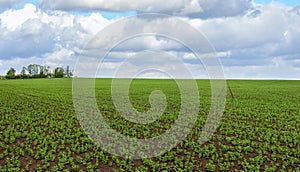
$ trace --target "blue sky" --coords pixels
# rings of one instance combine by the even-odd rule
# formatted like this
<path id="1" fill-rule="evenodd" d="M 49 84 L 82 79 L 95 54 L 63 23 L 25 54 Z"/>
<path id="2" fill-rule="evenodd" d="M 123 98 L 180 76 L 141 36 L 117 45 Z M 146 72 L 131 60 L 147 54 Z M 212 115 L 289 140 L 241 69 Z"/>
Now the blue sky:
<path id="1" fill-rule="evenodd" d="M 104 11 L 100 13 L 102 14 L 101 15 L 106 18 L 108 19 L 112 19 L 122 17 L 126 17 L 133 16 L 137 14 L 135 11 L 121 12 L 123 13 L 109 12 Z M 76 15 L 88 16 L 92 14 L 93 13 L 95 12 L 71 12 Z"/>
<path id="2" fill-rule="evenodd" d="M 254 2 L 263 4 L 267 4 L 273 2 L 277 2 L 290 6 L 295 6 L 300 4 L 300 0 L 255 0 Z"/>
<path id="3" fill-rule="evenodd" d="M 267 0 L 256 0 L 252 2 L 247 0 L 234 0 L 218 1 L 202 0 L 178 1 L 174 0 L 154 1 L 137 1 L 129 4 L 124 1 L 112 0 L 108 3 L 100 0 L 83 0 L 79 1 L 69 0 L 40 0 L 38 4 L 36 0 L 25 0 L 18 4 L 11 0 L 0 1 L 0 75 L 4 75 L 9 68 L 13 67 L 19 72 L 22 67 L 32 63 L 45 64 L 52 67 L 69 65 L 76 66 L 76 60 L 88 42 L 100 31 L 123 18 L 141 13 L 164 13 L 170 15 L 175 15 L 201 32 L 209 40 L 216 50 L 216 54 L 222 63 L 225 77 L 230 78 L 266 79 L 300 79 L 300 51 L 298 47 L 300 43 L 300 0 L 279 0 L 275 1 Z M 194 55 L 174 41 L 153 36 L 129 40 L 113 50 L 105 61 L 103 75 L 109 78 L 113 76 L 121 62 L 146 50 L 151 49 L 163 51 L 180 58 L 188 66 L 195 77 L 207 77 L 204 68 L 197 61 Z M 162 19 L 156 21 L 163 24 L 157 29 L 162 31 L 166 29 L 172 31 L 172 29 L 164 27 Z M 136 22 L 141 23 L 148 21 L 139 18 Z M 126 33 L 127 29 L 117 28 L 116 31 L 120 30 Z M 189 37 L 187 33 L 182 33 L 181 37 Z M 143 63 L 156 63 L 144 59 Z M 133 24 L 130 31 L 142 28 L 136 28 Z M 168 61 L 161 61 L 160 64 L 168 64 Z M 147 24 L 145 23 L 144 30 L 147 30 Z M 107 41 L 113 39 L 108 36 Z"/>

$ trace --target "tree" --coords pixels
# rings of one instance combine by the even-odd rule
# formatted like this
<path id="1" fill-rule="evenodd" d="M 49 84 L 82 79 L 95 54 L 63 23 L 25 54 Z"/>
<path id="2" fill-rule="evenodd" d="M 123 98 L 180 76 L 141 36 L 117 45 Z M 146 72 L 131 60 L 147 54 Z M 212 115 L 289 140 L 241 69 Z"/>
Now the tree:
<path id="1" fill-rule="evenodd" d="M 48 69 L 46 65 L 42 66 L 40 64 L 39 69 L 40 67 L 39 71 L 40 73 L 39 74 L 39 78 L 43 78 L 47 77 L 48 73 L 48 71 L 49 67 Z"/>
<path id="2" fill-rule="evenodd" d="M 56 78 L 63 78 L 64 76 L 64 69 L 61 67 L 57 67 L 56 69 L 55 67 L 54 76 Z"/>
<path id="3" fill-rule="evenodd" d="M 40 65 L 36 64 L 30 64 L 27 68 L 28 72 L 30 76 L 31 77 L 38 78 L 40 73 Z"/>
<path id="4" fill-rule="evenodd" d="M 21 78 L 27 78 L 28 77 L 26 73 L 27 69 L 27 68 L 23 66 L 20 74 L 21 74 Z"/>
<path id="5" fill-rule="evenodd" d="M 27 71 L 26 67 L 23 66 L 20 74 L 23 76 L 26 75 L 26 69 Z"/>
<path id="6" fill-rule="evenodd" d="M 40 72 L 40 65 L 36 64 L 33 65 L 34 76 L 37 77 L 38 77 L 38 76 Z"/>
<path id="7" fill-rule="evenodd" d="M 72 71 L 71 71 L 69 66 L 66 67 L 68 68 L 66 68 L 64 76 L 68 78 L 71 78 L 73 75 Z"/>
<path id="8" fill-rule="evenodd" d="M 9 79 L 14 79 L 15 77 L 16 70 L 14 68 L 10 68 L 10 69 L 7 73 L 6 78 Z"/>
<path id="9" fill-rule="evenodd" d="M 30 77 L 34 75 L 34 73 L 33 64 L 29 64 L 31 65 L 28 65 L 27 69 Z"/>
<path id="10" fill-rule="evenodd" d="M 44 65 L 43 70 L 43 74 L 47 76 L 49 74 L 50 66 L 46 65 Z"/>
<path id="11" fill-rule="evenodd" d="M 16 75 L 16 71 L 14 68 L 10 68 L 10 69 L 4 79 L 15 79 L 34 78 L 47 78 L 45 77 L 51 78 L 55 77 L 56 78 L 61 78 L 65 77 L 70 78 L 73 76 L 73 69 L 72 71 L 68 65 L 66 68 L 60 67 L 56 67 L 53 73 L 52 74 L 52 70 L 50 70 L 50 66 L 46 65 L 33 64 L 29 64 L 27 67 L 23 66 L 19 74 Z"/>

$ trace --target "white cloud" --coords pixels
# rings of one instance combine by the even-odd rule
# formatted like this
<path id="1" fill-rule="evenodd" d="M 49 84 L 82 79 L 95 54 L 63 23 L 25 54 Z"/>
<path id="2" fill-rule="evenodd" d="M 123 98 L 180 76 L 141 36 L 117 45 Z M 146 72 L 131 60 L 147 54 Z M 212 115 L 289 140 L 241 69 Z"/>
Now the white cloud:
<path id="1" fill-rule="evenodd" d="M 94 35 L 110 23 L 112 22 L 102 16 L 101 14 L 97 13 L 92 13 L 91 15 L 87 17 L 83 17 L 77 16 L 75 19 L 74 23 L 80 23 L 83 29 L 89 33 Z"/>
<path id="2" fill-rule="evenodd" d="M 74 10 L 97 10 L 122 11 L 138 10 L 142 12 L 161 12 L 180 15 L 182 20 L 191 24 L 208 38 L 217 51 L 217 56 L 227 58 L 220 58 L 224 66 L 226 77 L 233 78 L 296 78 L 300 76 L 300 48 L 300 18 L 299 7 L 288 7 L 281 4 L 256 5 L 249 1 L 231 0 L 221 2 L 216 0 L 206 0 L 160 1 L 141 1 L 130 3 L 123 1 L 116 5 L 117 1 L 70 1 L 41 0 L 41 5 L 47 12 L 28 3 L 22 9 L 10 9 L 0 13 L 0 74 L 5 74 L 10 67 L 15 67 L 18 71 L 24 65 L 31 63 L 47 64 L 54 67 L 60 65 L 75 65 L 76 58 L 89 41 L 97 32 L 113 23 L 119 20 L 108 20 L 99 13 L 93 13 L 89 16 L 75 15 L 65 11 L 49 11 L 49 9 Z M 121 43 L 109 54 L 103 65 L 104 70 L 102 74 L 108 77 L 113 75 L 116 68 L 121 65 L 124 60 L 132 57 L 144 50 L 160 50 L 180 58 L 190 69 L 195 77 L 205 76 L 205 70 L 190 51 L 178 42 L 158 35 L 134 37 Z M 193 41 L 195 38 L 187 31 L 183 32 L 180 25 L 175 23 L 169 28 L 164 25 L 165 19 L 149 20 L 139 18 L 129 26 L 114 28 L 109 32 L 121 31 L 119 36 L 137 31 L 151 31 L 154 27 L 157 32 L 167 33 L 171 31 L 177 33 L 177 37 L 183 37 L 187 40 Z M 88 51 L 87 55 L 94 55 L 91 61 L 77 71 L 99 66 L 98 51 Z M 107 34 L 106 41 L 101 40 L 103 44 L 95 43 L 95 47 L 85 47 L 94 48 L 110 45 L 113 39 L 118 39 L 118 37 L 111 37 Z M 158 64 L 168 64 L 163 57 L 158 59 L 147 57 Z M 152 76 L 160 76 L 160 74 L 154 72 Z M 146 63 L 147 58 L 141 62 Z M 144 74 L 148 77 L 152 74 Z M 140 28 L 136 26 L 145 26 Z"/>
<path id="3" fill-rule="evenodd" d="M 4 10 L 11 7 L 16 4 L 23 2 L 25 0 L 0 0 L 0 13 L 3 9 Z"/>
<path id="4" fill-rule="evenodd" d="M 218 57 L 218 58 L 223 57 L 230 57 L 231 55 L 231 51 L 225 51 L 227 52 L 223 51 L 225 52 L 217 52 L 213 53 L 201 54 L 199 58 L 213 58 Z M 197 57 L 192 53 L 184 53 L 183 58 L 185 60 L 194 60 L 198 59 L 198 57 Z"/>
<path id="5" fill-rule="evenodd" d="M 190 23 L 201 30 L 216 47 L 222 47 L 223 49 L 242 48 L 247 48 L 269 43 L 277 43 L 283 41 L 284 38 L 283 35 L 287 28 L 293 25 L 299 25 L 294 21 L 298 21 L 293 16 L 288 14 L 288 9 L 283 6 L 278 6 L 273 5 L 263 8 L 261 14 L 256 17 L 246 16 L 240 16 L 228 18 L 223 18 L 204 20 L 192 20 L 196 24 Z M 299 15 L 298 18 L 299 21 Z"/>
<path id="6" fill-rule="evenodd" d="M 152 12 L 171 11 L 178 10 L 185 6 L 186 5 L 190 6 L 190 2 L 188 0 L 178 1 L 171 0 L 163 1 L 157 0 L 135 1 L 134 0 L 128 1 L 110 0 L 112 1 L 98 0 L 83 0 L 79 1 L 69 0 L 62 1 L 58 0 L 42 0 L 39 5 L 43 8 L 47 9 L 70 10 L 95 10 L 114 11 L 121 12 L 134 10 L 146 12 Z"/>
<path id="7" fill-rule="evenodd" d="M 50 66 L 63 66 L 70 65 L 74 66 L 74 61 L 75 63 L 74 56 L 74 52 L 72 50 L 64 49 L 66 48 L 62 48 L 50 53 L 48 53 L 43 55 L 44 63 L 49 65 Z"/>
<path id="8" fill-rule="evenodd" d="M 18 57 L 28 58 L 33 56 L 42 57 L 46 54 L 53 52 L 62 47 L 68 48 L 71 50 L 79 49 L 76 47 L 83 47 L 95 33 L 96 33 L 111 22 L 113 22 L 104 18 L 99 14 L 92 14 L 89 16 L 77 16 L 64 12 L 59 12 L 45 13 L 31 4 L 25 4 L 24 8 L 15 10 L 13 9 L 8 10 L 0 14 L 1 25 L 0 26 L 0 58 L 8 59 Z"/>
<path id="9" fill-rule="evenodd" d="M 22 25 L 23 23 L 29 19 L 31 19 L 38 18 L 38 14 L 34 11 L 36 11 L 36 7 L 34 5 L 30 4 L 26 4 L 23 9 L 17 10 L 8 10 L 4 12 L 0 15 L 2 28 L 3 27 L 5 27 L 9 30 L 14 30 L 18 27 Z"/>
<path id="10" fill-rule="evenodd" d="M 63 1 L 59 0 L 41 0 L 39 6 L 45 9 L 58 10 L 74 11 L 79 10 L 87 11 L 92 10 L 111 11 L 120 12 L 132 11 L 147 12 L 157 12 L 170 14 L 175 15 L 182 15 L 191 17 L 204 18 L 226 16 L 234 16 L 243 14 L 251 8 L 253 7 L 251 1 L 245 0 L 228 0 L 224 1 L 214 0 L 167 0 L 163 1 L 159 0 L 146 0 L 140 1 L 136 0 L 126 1 L 112 0 L 108 1 L 102 0 L 80 0 L 82 1 L 66 0 Z"/>
<path id="11" fill-rule="evenodd" d="M 248 15 L 226 18 L 222 18 L 203 20 L 195 19 L 191 20 L 187 19 L 187 21 L 204 33 L 214 46 L 216 47 L 217 51 L 231 51 L 231 56 L 228 58 L 222 60 L 225 66 L 242 66 L 240 67 L 256 65 L 261 66 L 272 64 L 271 63 L 273 57 L 285 55 L 295 58 L 300 58 L 300 51 L 298 47 L 300 44 L 299 36 L 300 38 L 300 16 L 290 10 L 292 8 L 277 4 L 264 5 L 266 6 L 257 7 L 254 11 L 258 10 L 261 12 L 254 16 Z"/>
<path id="12" fill-rule="evenodd" d="M 226 78 L 239 78 L 258 79 L 299 79 L 300 70 L 299 66 L 298 68 L 292 66 L 292 64 L 280 60 L 276 65 L 250 66 L 240 66 L 224 67 L 225 75 Z"/>

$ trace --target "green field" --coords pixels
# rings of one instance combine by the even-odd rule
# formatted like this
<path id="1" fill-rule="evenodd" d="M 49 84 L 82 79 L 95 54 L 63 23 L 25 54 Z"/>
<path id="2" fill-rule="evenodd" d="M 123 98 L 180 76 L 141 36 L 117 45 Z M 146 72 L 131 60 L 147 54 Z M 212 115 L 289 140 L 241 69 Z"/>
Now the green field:
<path id="1" fill-rule="evenodd" d="M 200 94 L 200 107 L 198 119 L 194 128 L 188 137 L 170 151 L 160 156 L 153 158 L 138 160 L 125 159 L 108 153 L 98 147 L 89 139 L 80 126 L 75 113 L 72 98 L 72 79 L 33 79 L 31 80 L 12 80 L 0 81 L 0 171 L 77 171 L 81 170 L 86 171 L 165 171 L 251 171 L 300 171 L 300 81 L 255 81 L 233 80 L 227 81 L 231 88 L 234 95 L 233 100 L 228 92 L 226 105 L 221 122 L 213 136 L 209 141 L 202 145 L 197 142 L 209 111 L 211 101 L 210 84 L 208 80 L 197 80 Z M 99 108 L 108 123 L 116 130 L 129 137 L 148 138 L 157 136 L 169 129 L 177 118 L 180 107 L 180 92 L 174 80 L 145 80 L 139 79 L 132 82 L 130 89 L 130 99 L 134 107 L 140 111 L 147 111 L 150 107 L 148 100 L 150 92 L 160 89 L 165 93 L 168 104 L 163 115 L 153 123 L 144 125 L 127 121 L 118 114 L 111 99 L 111 79 L 96 79 L 96 95 Z"/>

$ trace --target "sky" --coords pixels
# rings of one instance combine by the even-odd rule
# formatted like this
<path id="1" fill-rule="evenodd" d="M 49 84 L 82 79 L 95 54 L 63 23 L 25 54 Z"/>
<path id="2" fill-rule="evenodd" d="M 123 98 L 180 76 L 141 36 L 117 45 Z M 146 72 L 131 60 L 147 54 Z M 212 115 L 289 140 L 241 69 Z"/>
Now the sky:
<path id="1" fill-rule="evenodd" d="M 220 60 L 225 78 L 232 79 L 300 79 L 300 0 L 186 0 L 166 0 L 124 1 L 112 0 L 108 1 L 102 0 L 37 0 L 0 0 L 0 75 L 4 75 L 12 66 L 19 73 L 22 67 L 34 63 L 54 67 L 70 65 L 79 75 L 81 69 L 75 69 L 79 58 L 88 54 L 92 61 L 86 66 L 87 70 L 90 64 L 102 64 L 95 77 L 114 77 L 120 67 L 124 64 L 129 65 L 128 70 L 137 65 L 144 66 L 148 64 L 153 64 L 167 74 L 171 70 L 181 71 L 180 65 L 170 63 L 170 59 L 165 57 L 171 55 L 181 60 L 195 78 L 207 78 L 208 74 L 204 64 L 190 51 L 179 42 L 155 35 L 148 35 L 132 38 L 119 44 L 111 50 L 104 60 L 100 62 L 97 53 L 93 53 L 88 43 L 111 26 L 131 16 L 150 13 L 158 13 L 173 16 L 188 24 L 203 34 L 216 51 L 216 56 Z M 111 29 L 110 33 L 116 32 L 128 35 L 126 28 L 130 28 L 130 32 L 147 30 L 152 21 L 158 31 L 174 31 L 179 26 L 174 23 L 174 28 L 170 29 L 163 25 L 166 19 L 151 20 L 144 18 L 138 18 L 135 24 L 129 27 Z M 163 77 L 160 72 L 148 72 L 143 76 L 152 77 Z M 146 56 L 152 53 L 144 53 L 149 50 L 162 52 L 160 57 Z M 193 37 L 188 33 L 178 33 L 178 37 L 189 38 L 193 42 Z M 114 39 L 108 35 L 102 43 Z M 137 58 L 144 54 L 146 57 Z M 137 59 L 134 63 L 132 59 Z"/>

